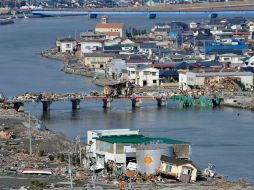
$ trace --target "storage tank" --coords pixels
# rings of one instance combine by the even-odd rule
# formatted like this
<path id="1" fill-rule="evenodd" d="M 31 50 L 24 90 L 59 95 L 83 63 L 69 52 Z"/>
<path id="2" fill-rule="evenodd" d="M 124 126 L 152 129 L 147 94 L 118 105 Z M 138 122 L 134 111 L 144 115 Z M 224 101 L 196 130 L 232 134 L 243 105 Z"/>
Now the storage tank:
<path id="1" fill-rule="evenodd" d="M 160 165 L 160 161 L 161 155 L 170 156 L 168 157 L 173 157 L 174 155 L 172 146 L 168 144 L 150 144 L 148 145 L 140 145 L 136 150 L 137 170 L 139 172 L 143 174 L 146 173 L 147 175 L 154 174 L 155 174 Z"/>

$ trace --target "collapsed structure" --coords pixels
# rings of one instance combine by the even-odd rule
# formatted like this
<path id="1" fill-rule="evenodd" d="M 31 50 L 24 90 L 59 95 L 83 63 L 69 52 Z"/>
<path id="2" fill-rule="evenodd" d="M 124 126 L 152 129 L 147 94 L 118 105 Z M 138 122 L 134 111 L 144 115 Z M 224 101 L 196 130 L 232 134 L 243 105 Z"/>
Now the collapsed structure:
<path id="1" fill-rule="evenodd" d="M 115 129 L 111 130 L 93 130 L 87 132 L 87 142 L 88 146 L 87 149 L 88 155 L 96 160 L 96 163 L 93 169 L 101 170 L 108 166 L 108 164 L 114 165 L 118 168 L 122 168 L 122 170 L 134 170 L 142 174 L 149 175 L 153 175 L 157 173 L 158 169 L 162 167 L 163 162 L 162 158 L 166 157 L 169 159 L 174 159 L 180 162 L 185 162 L 190 163 L 191 147 L 190 143 L 173 139 L 165 138 L 151 137 L 147 137 L 141 134 L 140 134 L 139 130 L 121 129 Z M 196 178 L 198 169 L 196 168 L 186 173 L 190 176 L 184 179 L 188 181 L 196 181 Z M 181 180 L 175 175 L 170 175 L 173 177 L 177 177 L 176 179 Z M 180 174 L 182 172 L 187 172 L 184 170 L 179 170 Z"/>

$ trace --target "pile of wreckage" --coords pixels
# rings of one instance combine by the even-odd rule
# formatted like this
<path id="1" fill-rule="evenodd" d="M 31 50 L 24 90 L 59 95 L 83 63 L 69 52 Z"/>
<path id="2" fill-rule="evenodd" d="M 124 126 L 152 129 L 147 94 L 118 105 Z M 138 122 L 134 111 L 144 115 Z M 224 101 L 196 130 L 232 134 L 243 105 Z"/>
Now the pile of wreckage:
<path id="1" fill-rule="evenodd" d="M 232 92 L 238 92 L 243 90 L 241 85 L 240 82 L 230 78 L 226 78 L 226 77 L 224 78 L 206 78 L 203 86 L 201 86 L 197 89 L 193 89 L 192 92 L 195 94 L 206 94 L 215 93 Z"/>
<path id="2" fill-rule="evenodd" d="M 25 94 L 17 96 L 13 99 L 20 101 L 33 101 L 50 100 L 57 100 L 55 101 L 62 100 L 79 99 L 86 98 L 84 97 L 91 96 L 97 96 L 100 94 L 96 91 L 92 91 L 89 93 L 82 93 L 78 92 L 70 93 L 52 93 L 44 92 L 40 93 L 26 92 Z"/>
<path id="3" fill-rule="evenodd" d="M 191 182 L 195 182 L 200 174 L 199 168 L 189 159 L 191 150 L 190 143 L 172 139 L 164 138 L 146 137 L 139 133 L 139 130 L 132 131 L 128 129 L 115 129 L 113 130 L 93 130 L 87 132 L 87 150 L 88 150 L 87 154 L 89 159 L 84 161 L 90 170 L 99 173 L 103 171 L 109 176 L 114 176 L 119 182 L 119 187 L 123 188 L 129 180 L 142 182 L 143 181 L 151 182 L 160 181 L 168 182 L 172 181 Z"/>

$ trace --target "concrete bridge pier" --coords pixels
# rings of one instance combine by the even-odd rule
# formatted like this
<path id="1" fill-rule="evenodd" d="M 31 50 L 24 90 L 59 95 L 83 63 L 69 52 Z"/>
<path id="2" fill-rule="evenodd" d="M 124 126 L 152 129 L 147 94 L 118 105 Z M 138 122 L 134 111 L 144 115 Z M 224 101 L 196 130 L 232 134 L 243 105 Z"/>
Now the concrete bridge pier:
<path id="1" fill-rule="evenodd" d="M 72 105 L 72 109 L 75 110 L 79 110 L 80 108 L 80 99 L 71 99 Z"/>
<path id="2" fill-rule="evenodd" d="M 156 98 L 157 102 L 157 106 L 159 107 L 163 107 L 167 105 L 167 97 L 165 96 L 161 96 Z"/>
<path id="3" fill-rule="evenodd" d="M 22 102 L 14 102 L 13 105 L 14 105 L 14 109 L 19 112 L 24 112 L 24 103 Z"/>
<path id="4" fill-rule="evenodd" d="M 157 15 L 153 13 L 152 13 L 148 15 L 148 18 L 151 19 L 156 19 L 156 17 Z"/>
<path id="5" fill-rule="evenodd" d="M 112 107 L 112 103 L 113 101 L 112 97 L 109 97 L 102 99 L 103 103 L 103 108 L 106 109 L 110 109 Z"/>
<path id="6" fill-rule="evenodd" d="M 89 14 L 90 19 L 96 19 L 98 15 L 96 14 Z"/>
<path id="7" fill-rule="evenodd" d="M 132 107 L 135 108 L 139 108 L 141 105 L 141 99 L 137 98 L 138 97 L 133 97 L 132 99 L 131 97 Z"/>
<path id="8" fill-rule="evenodd" d="M 50 109 L 50 105 L 52 102 L 48 100 L 44 100 L 42 101 L 41 101 L 43 105 L 43 111 L 49 111 Z"/>

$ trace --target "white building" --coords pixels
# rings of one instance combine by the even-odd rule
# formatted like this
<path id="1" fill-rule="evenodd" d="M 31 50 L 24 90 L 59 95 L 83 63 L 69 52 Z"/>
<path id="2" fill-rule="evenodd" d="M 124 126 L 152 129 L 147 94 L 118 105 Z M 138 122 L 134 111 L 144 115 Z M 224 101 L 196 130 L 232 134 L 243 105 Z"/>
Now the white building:
<path id="1" fill-rule="evenodd" d="M 232 53 L 225 53 L 227 54 L 222 54 L 218 55 L 219 59 L 219 62 L 224 63 L 230 63 L 231 68 L 232 67 L 235 67 L 242 66 L 243 62 L 242 60 L 244 57 L 244 56 Z"/>
<path id="2" fill-rule="evenodd" d="M 75 39 L 73 38 L 59 38 L 61 39 L 57 39 L 56 42 L 56 46 L 58 47 L 59 51 L 63 53 L 68 52 L 73 52 L 77 45 L 77 43 Z"/>
<path id="3" fill-rule="evenodd" d="M 85 53 L 94 53 L 92 52 L 98 49 L 98 48 L 102 48 L 102 44 L 101 42 L 83 41 L 84 42 L 80 42 L 81 50 L 81 55 L 83 55 Z"/>
<path id="4" fill-rule="evenodd" d="M 155 68 L 149 67 L 137 68 L 139 67 L 127 67 L 128 73 L 128 77 L 131 83 L 141 86 L 141 87 L 146 86 L 159 86 L 159 70 Z"/>
<path id="5" fill-rule="evenodd" d="M 123 23 L 108 23 L 108 17 L 104 16 L 100 19 L 102 19 L 101 23 L 97 23 L 95 28 L 95 32 L 101 33 L 105 34 L 107 39 L 113 39 L 119 37 L 124 37 L 125 35 L 125 27 Z"/>
<path id="6" fill-rule="evenodd" d="M 197 86 L 203 86 L 205 83 L 205 79 L 208 78 L 216 78 L 214 77 L 221 78 L 227 77 L 231 78 L 235 78 L 240 79 L 241 83 L 245 86 L 246 89 L 250 89 L 253 88 L 253 74 L 250 72 L 189 72 L 183 73 L 185 72 L 180 72 L 179 75 L 179 88 L 183 90 L 188 90 L 192 87 Z"/>
<path id="7" fill-rule="evenodd" d="M 87 131 L 87 143 L 89 147 L 86 149 L 89 150 L 88 153 L 91 153 L 94 158 L 96 155 L 96 139 L 100 137 L 120 135 L 137 135 L 139 134 L 139 130 L 133 130 L 133 131 L 129 129 L 114 129 L 110 130 L 95 130 Z"/>

